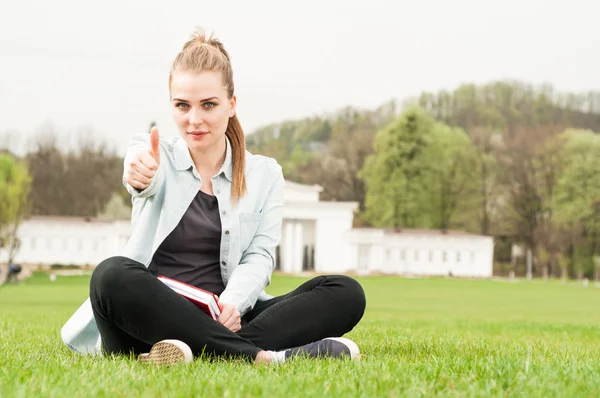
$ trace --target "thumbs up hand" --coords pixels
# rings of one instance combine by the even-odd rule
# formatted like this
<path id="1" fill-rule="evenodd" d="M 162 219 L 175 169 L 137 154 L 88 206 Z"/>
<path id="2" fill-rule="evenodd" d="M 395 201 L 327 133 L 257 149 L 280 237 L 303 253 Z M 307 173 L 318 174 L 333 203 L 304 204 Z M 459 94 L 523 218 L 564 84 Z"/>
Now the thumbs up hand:
<path id="1" fill-rule="evenodd" d="M 157 164 L 157 166 L 160 162 L 160 154 L 159 139 L 159 135 L 158 128 L 156 127 L 152 127 L 150 134 L 151 152 L 152 156 L 155 160 Z"/>
<path id="2" fill-rule="evenodd" d="M 149 186 L 158 168 L 160 161 L 159 132 L 157 128 L 153 127 L 150 134 L 150 148 L 138 152 L 129 162 L 129 168 L 127 172 L 126 179 L 127 183 L 138 190 L 144 190 Z"/>

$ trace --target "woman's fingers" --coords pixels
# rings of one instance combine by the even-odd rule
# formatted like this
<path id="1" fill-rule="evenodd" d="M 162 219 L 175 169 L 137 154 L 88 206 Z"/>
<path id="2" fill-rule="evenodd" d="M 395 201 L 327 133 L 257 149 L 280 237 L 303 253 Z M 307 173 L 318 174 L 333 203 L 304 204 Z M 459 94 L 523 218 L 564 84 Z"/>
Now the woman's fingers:
<path id="1" fill-rule="evenodd" d="M 143 190 L 149 186 L 153 177 L 154 177 L 158 168 L 158 164 L 154 158 L 151 150 L 146 150 L 138 153 L 134 159 L 129 164 L 129 169 L 126 178 L 127 183 L 137 189 Z"/>
<path id="2" fill-rule="evenodd" d="M 126 179 L 127 183 L 133 187 L 140 190 L 144 190 L 150 184 L 145 184 L 133 179 L 129 178 Z"/>
<path id="3" fill-rule="evenodd" d="M 241 326 L 241 318 L 239 313 L 233 305 L 225 304 L 222 307 L 222 311 L 220 315 L 217 319 L 217 321 L 230 330 L 234 332 L 240 330 Z"/>
<path id="4" fill-rule="evenodd" d="M 147 185 L 149 185 L 151 181 L 151 178 L 149 178 L 135 170 L 131 170 L 128 174 L 127 180 L 137 181 L 138 182 Z"/>
<path id="5" fill-rule="evenodd" d="M 137 159 L 135 167 L 139 172 L 150 178 L 152 178 L 156 172 L 158 168 L 158 164 L 152 154 L 151 150 L 146 150 L 148 151 L 143 151 L 137 154 Z"/>

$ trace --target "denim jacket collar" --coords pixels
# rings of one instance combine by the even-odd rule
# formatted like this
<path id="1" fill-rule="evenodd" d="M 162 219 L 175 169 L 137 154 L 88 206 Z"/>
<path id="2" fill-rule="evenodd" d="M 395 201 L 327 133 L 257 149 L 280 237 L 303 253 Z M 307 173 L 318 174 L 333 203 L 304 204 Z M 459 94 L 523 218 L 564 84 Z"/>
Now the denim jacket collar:
<path id="1" fill-rule="evenodd" d="M 182 171 L 188 170 L 194 165 L 186 142 L 181 137 L 177 137 L 173 147 L 174 159 L 177 170 Z M 225 135 L 226 145 L 226 156 L 223 165 L 217 175 L 223 173 L 229 181 L 232 181 L 232 153 L 230 139 Z"/>

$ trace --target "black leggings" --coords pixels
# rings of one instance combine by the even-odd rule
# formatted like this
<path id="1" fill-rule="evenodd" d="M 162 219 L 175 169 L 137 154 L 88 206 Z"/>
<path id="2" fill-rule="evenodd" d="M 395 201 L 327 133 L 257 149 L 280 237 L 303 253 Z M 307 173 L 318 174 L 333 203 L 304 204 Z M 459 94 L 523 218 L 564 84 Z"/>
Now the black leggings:
<path id="1" fill-rule="evenodd" d="M 265 301 L 258 301 L 254 308 L 242 317 L 242 329 L 234 333 L 211 318 L 193 304 L 173 291 L 153 276 L 143 264 L 125 257 L 112 257 L 98 264 L 92 275 L 90 285 L 90 298 L 97 325 L 101 335 L 104 351 L 109 354 L 146 353 L 154 343 L 164 339 L 178 339 L 188 344 L 196 357 L 203 353 L 210 356 L 242 356 L 252 361 L 260 350 L 280 350 L 306 344 L 327 337 L 339 337 L 350 331 L 361 319 L 365 310 L 366 300 L 363 290 L 356 280 L 345 276 L 318 276 L 306 282 L 290 293 Z"/>

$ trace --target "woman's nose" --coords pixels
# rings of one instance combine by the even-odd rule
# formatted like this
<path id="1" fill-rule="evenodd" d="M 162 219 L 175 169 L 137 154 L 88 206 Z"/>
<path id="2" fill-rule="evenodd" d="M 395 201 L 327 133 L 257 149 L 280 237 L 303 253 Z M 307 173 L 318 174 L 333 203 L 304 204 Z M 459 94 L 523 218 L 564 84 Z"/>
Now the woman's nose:
<path id="1" fill-rule="evenodd" d="M 199 109 L 192 109 L 189 120 L 190 124 L 195 125 L 201 125 L 203 122 L 202 111 Z"/>

